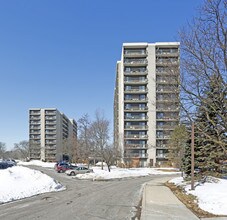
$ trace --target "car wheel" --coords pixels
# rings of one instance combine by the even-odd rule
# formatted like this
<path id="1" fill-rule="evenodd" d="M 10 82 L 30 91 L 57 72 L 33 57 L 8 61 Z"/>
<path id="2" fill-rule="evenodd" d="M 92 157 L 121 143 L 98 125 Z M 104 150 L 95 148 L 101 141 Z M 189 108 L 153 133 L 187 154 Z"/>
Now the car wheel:
<path id="1" fill-rule="evenodd" d="M 63 173 L 63 170 L 60 170 L 60 173 Z"/>
<path id="2" fill-rule="evenodd" d="M 70 174 L 71 176 L 75 176 L 75 172 L 71 172 Z"/>

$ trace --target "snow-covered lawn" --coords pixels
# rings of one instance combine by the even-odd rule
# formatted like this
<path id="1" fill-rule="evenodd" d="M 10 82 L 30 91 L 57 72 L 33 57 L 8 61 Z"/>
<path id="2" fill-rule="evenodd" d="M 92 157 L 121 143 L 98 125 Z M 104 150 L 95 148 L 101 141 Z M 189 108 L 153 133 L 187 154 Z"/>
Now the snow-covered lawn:
<path id="1" fill-rule="evenodd" d="M 59 191 L 65 189 L 62 185 L 58 183 L 53 179 L 45 174 L 44 174 L 39 171 L 20 166 L 15 166 L 7 169 L 1 170 L 0 171 L 0 204 L 3 203 L 20 199 L 33 196 L 39 194 L 54 191 Z"/>
<path id="2" fill-rule="evenodd" d="M 197 197 L 199 207 L 204 210 L 217 215 L 227 215 L 227 180 L 210 177 L 209 176 L 207 180 L 208 181 L 203 184 L 199 183 L 201 184 L 195 183 L 195 186 L 196 184 L 195 190 L 191 190 L 191 185 L 184 182 L 182 177 L 177 177 L 179 178 L 175 178 L 170 181 L 171 182 L 184 188 L 187 194 L 191 194 Z"/>
<path id="3" fill-rule="evenodd" d="M 123 168 L 112 167 L 110 173 L 107 168 L 105 166 L 103 171 L 100 167 L 92 167 L 92 168 L 94 172 L 93 173 L 81 174 L 76 175 L 76 177 L 74 178 L 81 179 L 101 180 L 106 180 L 123 178 L 138 177 L 152 175 L 161 175 L 166 174 L 170 175 L 172 174 L 176 174 L 180 173 L 175 171 L 176 170 L 165 168 L 167 169 L 161 169 L 165 171 L 161 171 L 160 169 L 154 168 L 129 168 L 131 169 Z"/>

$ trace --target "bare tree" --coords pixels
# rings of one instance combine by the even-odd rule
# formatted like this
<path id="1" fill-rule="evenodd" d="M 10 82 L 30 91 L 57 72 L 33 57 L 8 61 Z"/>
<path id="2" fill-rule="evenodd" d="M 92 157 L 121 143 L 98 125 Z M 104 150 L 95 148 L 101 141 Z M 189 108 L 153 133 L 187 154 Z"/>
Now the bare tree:
<path id="1" fill-rule="evenodd" d="M 4 158 L 4 155 L 6 151 L 6 147 L 5 143 L 1 142 L 0 143 L 0 158 Z"/>
<path id="2" fill-rule="evenodd" d="M 191 122 L 196 116 L 198 109 L 203 110 L 204 114 L 204 120 L 207 121 L 207 125 L 211 124 L 215 133 L 208 133 L 202 124 L 198 123 L 195 125 L 198 130 L 206 141 L 206 142 L 210 142 L 222 148 L 223 155 L 227 155 L 227 144 L 226 140 L 227 128 L 227 98 L 227 48 L 227 0 L 206 0 L 203 6 L 199 11 L 199 15 L 185 28 L 180 32 L 181 44 L 181 64 L 182 80 L 181 84 L 182 92 L 182 107 L 184 110 L 185 115 Z M 210 87 L 211 84 L 216 84 L 215 95 L 208 97 L 207 94 L 211 92 Z M 217 116 L 215 117 L 210 117 L 210 111 Z M 209 100 L 212 96 L 213 100 Z M 213 120 L 213 118 L 218 119 L 219 120 Z"/>
<path id="3" fill-rule="evenodd" d="M 109 136 L 109 122 L 104 116 L 104 114 L 99 111 L 96 111 L 95 116 L 95 120 L 92 122 L 91 127 L 91 139 L 93 143 L 95 148 L 95 152 L 97 156 L 101 158 L 102 162 L 102 169 L 103 169 L 104 151 L 104 149 L 108 146 Z"/>
<path id="4" fill-rule="evenodd" d="M 109 172 L 110 172 L 110 168 L 111 166 L 116 164 L 117 162 L 121 157 L 120 151 L 112 145 L 108 145 L 110 146 L 106 146 L 103 151 L 103 158 L 106 163 L 108 167 Z"/>
<path id="5" fill-rule="evenodd" d="M 18 152 L 18 157 L 19 155 L 20 159 L 28 159 L 29 157 L 29 142 L 25 140 L 18 143 L 15 143 L 14 146 L 14 150 Z"/>
<path id="6" fill-rule="evenodd" d="M 87 161 L 89 167 L 90 161 L 91 156 L 92 158 L 93 151 L 92 153 L 91 136 L 90 130 L 91 124 L 91 122 L 88 114 L 84 114 L 78 121 L 78 128 L 79 134 L 77 152 L 78 150 L 78 155 L 82 161 Z"/>

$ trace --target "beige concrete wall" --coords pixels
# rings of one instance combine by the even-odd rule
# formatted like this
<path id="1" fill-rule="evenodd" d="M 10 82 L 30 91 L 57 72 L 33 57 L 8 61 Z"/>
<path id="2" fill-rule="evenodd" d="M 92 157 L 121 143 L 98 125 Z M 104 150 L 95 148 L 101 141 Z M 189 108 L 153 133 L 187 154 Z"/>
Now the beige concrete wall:
<path id="1" fill-rule="evenodd" d="M 121 62 L 118 62 L 118 70 L 119 76 L 118 80 L 119 96 L 119 119 L 118 117 L 119 123 L 119 132 L 118 136 L 119 140 L 119 146 L 121 153 L 123 159 L 124 147 L 124 74 L 123 57 L 123 47 L 122 50 Z"/>
<path id="2" fill-rule="evenodd" d="M 45 161 L 45 109 L 42 109 L 40 110 L 41 114 L 41 140 L 40 138 L 41 142 L 41 160 Z"/>
<path id="3" fill-rule="evenodd" d="M 153 159 L 153 165 L 155 164 L 156 160 L 156 147 L 155 149 L 156 143 L 156 66 L 155 62 L 156 58 L 155 53 L 155 45 L 153 44 L 149 44 L 147 49 L 148 53 L 148 58 L 147 56 L 148 62 L 148 67 L 147 65 L 148 73 L 148 139 L 148 161 L 146 162 L 150 163 L 150 159 Z"/>

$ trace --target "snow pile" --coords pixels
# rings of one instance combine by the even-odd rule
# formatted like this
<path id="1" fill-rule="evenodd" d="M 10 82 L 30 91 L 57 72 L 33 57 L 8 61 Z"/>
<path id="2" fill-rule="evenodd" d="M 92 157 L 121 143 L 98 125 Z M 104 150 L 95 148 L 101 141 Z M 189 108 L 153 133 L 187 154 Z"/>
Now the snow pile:
<path id="1" fill-rule="evenodd" d="M 32 160 L 28 162 L 18 161 L 18 163 L 16 164 L 20 165 L 29 166 L 29 165 L 42 166 L 40 167 L 54 168 L 54 165 L 57 163 L 51 162 L 43 162 L 39 160 Z"/>
<path id="2" fill-rule="evenodd" d="M 196 196 L 198 200 L 198 204 L 200 208 L 213 214 L 220 215 L 227 215 L 227 180 L 215 178 L 208 178 L 207 182 L 203 184 L 199 183 L 201 184 L 195 183 L 195 186 L 196 184 L 195 190 L 191 190 L 191 185 L 189 184 L 185 184 L 182 177 L 178 178 L 175 178 L 170 181 L 176 185 L 180 185 L 181 186 L 185 189 L 187 193 Z"/>
<path id="3" fill-rule="evenodd" d="M 53 179 L 45 174 L 44 174 L 39 171 L 20 166 L 15 166 L 7 169 L 1 170 L 0 171 L 0 204 L 3 203 L 20 199 L 33 196 L 39 194 L 54 191 L 59 191 L 65 189 L 62 185 L 58 183 Z"/>
<path id="4" fill-rule="evenodd" d="M 162 171 L 158 170 L 160 169 L 154 168 L 133 168 L 129 169 L 125 168 L 120 168 L 112 167 L 110 173 L 107 168 L 106 166 L 103 171 L 101 168 L 97 167 L 93 167 L 93 173 L 82 174 L 78 174 L 77 173 L 76 178 L 81 179 L 101 180 L 118 179 L 123 178 L 138 177 L 152 175 L 158 175 L 169 174 L 167 175 L 175 174 L 179 174 L 179 172 L 170 172 L 168 168 L 167 171 L 168 172 Z"/>

